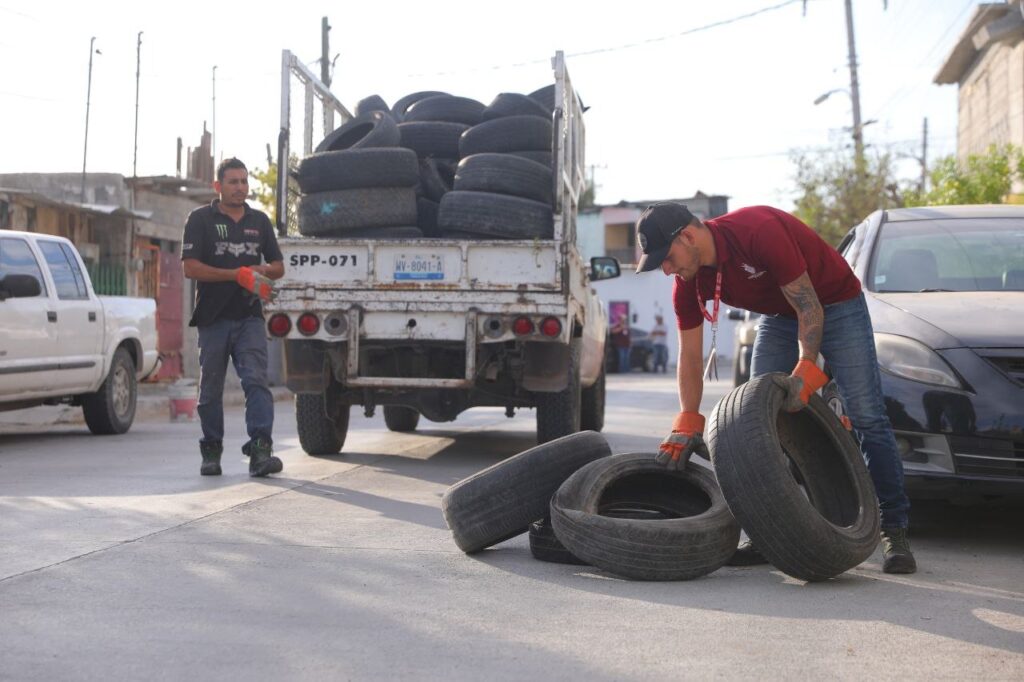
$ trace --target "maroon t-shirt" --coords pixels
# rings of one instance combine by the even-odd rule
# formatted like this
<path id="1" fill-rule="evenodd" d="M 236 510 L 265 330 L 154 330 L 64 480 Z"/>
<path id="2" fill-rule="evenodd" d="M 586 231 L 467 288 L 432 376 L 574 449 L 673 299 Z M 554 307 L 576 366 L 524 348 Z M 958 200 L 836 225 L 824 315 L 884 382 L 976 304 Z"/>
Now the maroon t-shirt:
<path id="1" fill-rule="evenodd" d="M 713 236 L 717 252 L 718 268 L 722 273 L 721 301 L 731 306 L 769 315 L 797 316 L 779 288 L 792 282 L 806 271 L 822 305 L 846 301 L 860 294 L 862 285 L 842 256 L 804 223 L 786 212 L 766 206 L 754 206 L 741 209 L 704 221 Z M 698 283 L 702 300 L 711 314 L 717 269 L 703 266 L 695 278 L 687 282 L 675 276 L 673 296 L 678 328 L 684 330 L 699 326 L 704 319 L 699 307 L 696 290 Z"/>

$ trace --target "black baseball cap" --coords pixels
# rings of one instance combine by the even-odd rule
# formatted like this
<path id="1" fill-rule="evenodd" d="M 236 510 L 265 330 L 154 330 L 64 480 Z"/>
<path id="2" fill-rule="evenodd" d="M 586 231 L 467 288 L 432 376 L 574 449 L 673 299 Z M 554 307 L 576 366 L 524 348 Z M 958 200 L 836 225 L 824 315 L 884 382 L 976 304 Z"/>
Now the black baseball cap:
<path id="1" fill-rule="evenodd" d="M 674 202 L 658 202 L 647 207 L 636 222 L 637 241 L 643 252 L 636 269 L 637 273 L 649 271 L 659 268 L 669 252 L 672 242 L 677 234 L 694 220 L 694 216 L 685 205 Z"/>

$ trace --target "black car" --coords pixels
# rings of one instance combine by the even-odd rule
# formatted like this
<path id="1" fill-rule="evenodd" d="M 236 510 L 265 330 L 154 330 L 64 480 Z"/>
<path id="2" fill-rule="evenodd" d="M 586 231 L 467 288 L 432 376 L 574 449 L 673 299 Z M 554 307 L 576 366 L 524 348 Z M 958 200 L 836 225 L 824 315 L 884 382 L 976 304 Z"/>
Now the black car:
<path id="1" fill-rule="evenodd" d="M 654 372 L 654 356 L 653 345 L 647 331 L 634 327 L 630 327 L 630 372 L 634 369 L 640 369 L 646 372 Z M 619 373 L 618 349 L 614 347 L 611 341 L 611 330 L 608 334 L 608 341 L 605 345 L 605 367 L 607 373 Z"/>
<path id="2" fill-rule="evenodd" d="M 998 495 L 1024 495 L 1024 206 L 952 206 L 877 211 L 848 233 L 838 247 L 863 284 L 874 330 L 884 398 L 904 465 L 908 491 L 915 497 L 953 498 Z M 841 415 L 844 407 L 833 382 L 823 389 L 827 401 Z"/>

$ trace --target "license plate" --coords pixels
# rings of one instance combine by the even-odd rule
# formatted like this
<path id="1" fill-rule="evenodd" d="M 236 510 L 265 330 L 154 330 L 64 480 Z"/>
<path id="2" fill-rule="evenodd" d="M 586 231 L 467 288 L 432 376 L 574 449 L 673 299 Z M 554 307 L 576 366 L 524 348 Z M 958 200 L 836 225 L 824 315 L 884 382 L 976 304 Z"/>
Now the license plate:
<path id="1" fill-rule="evenodd" d="M 407 280 L 444 280 L 444 260 L 440 254 L 396 254 L 394 264 L 394 280 L 398 281 Z"/>

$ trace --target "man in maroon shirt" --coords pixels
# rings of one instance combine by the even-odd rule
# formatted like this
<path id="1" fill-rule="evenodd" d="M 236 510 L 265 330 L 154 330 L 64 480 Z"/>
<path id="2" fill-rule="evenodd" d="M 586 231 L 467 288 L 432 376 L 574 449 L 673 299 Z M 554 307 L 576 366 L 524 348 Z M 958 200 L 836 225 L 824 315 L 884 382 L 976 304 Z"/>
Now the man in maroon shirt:
<path id="1" fill-rule="evenodd" d="M 658 269 L 675 278 L 673 295 L 679 333 L 678 382 L 681 410 L 674 421 L 672 431 L 659 448 L 658 461 L 673 469 L 685 466 L 693 452 L 706 456 L 707 450 L 702 435 L 705 418 L 698 412 L 703 390 L 703 322 L 717 320 L 719 302 L 763 314 L 753 348 L 751 376 L 775 372 L 790 372 L 776 381 L 786 392 L 784 409 L 795 412 L 806 406 L 809 396 L 827 383 L 829 378 L 816 366 L 819 351 L 829 362 L 876 487 L 881 508 L 884 569 L 887 573 L 914 573 L 917 567 L 907 539 L 909 501 L 904 491 L 902 465 L 882 397 L 871 324 L 859 281 L 843 258 L 806 225 L 788 213 L 765 206 L 748 207 L 701 222 L 683 204 L 664 202 L 649 206 L 637 221 L 637 234 L 643 253 L 636 272 Z M 748 542 L 734 556 L 734 565 L 764 562 Z M 712 313 L 704 307 L 708 298 L 713 298 Z"/>

